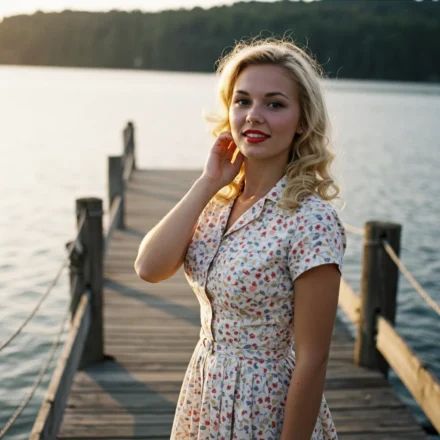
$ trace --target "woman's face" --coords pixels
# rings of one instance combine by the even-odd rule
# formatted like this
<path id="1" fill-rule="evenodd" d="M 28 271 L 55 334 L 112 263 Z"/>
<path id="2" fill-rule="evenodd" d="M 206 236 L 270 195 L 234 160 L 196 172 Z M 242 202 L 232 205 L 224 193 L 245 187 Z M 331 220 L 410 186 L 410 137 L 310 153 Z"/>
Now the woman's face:
<path id="1" fill-rule="evenodd" d="M 231 104 L 229 108 L 229 118 L 233 139 L 238 148 L 246 158 L 260 160 L 283 158 L 287 162 L 295 132 L 299 130 L 300 107 L 297 89 L 295 84 L 282 67 L 271 65 L 254 65 L 246 68 L 241 72 L 234 86 Z"/>

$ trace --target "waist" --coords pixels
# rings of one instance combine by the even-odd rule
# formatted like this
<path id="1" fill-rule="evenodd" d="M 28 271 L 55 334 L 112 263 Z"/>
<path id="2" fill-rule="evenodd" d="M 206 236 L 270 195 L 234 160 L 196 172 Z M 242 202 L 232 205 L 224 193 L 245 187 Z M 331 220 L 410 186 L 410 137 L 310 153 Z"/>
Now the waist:
<path id="1" fill-rule="evenodd" d="M 294 353 L 291 345 L 289 345 L 268 349 L 264 347 L 255 347 L 251 345 L 246 345 L 242 346 L 230 344 L 227 343 L 214 341 L 206 337 L 202 336 L 199 341 L 199 344 L 207 351 L 211 354 L 231 356 L 235 356 L 242 360 L 252 359 L 258 362 L 263 362 L 267 360 L 275 360 L 285 358 L 290 356 L 294 358 Z"/>

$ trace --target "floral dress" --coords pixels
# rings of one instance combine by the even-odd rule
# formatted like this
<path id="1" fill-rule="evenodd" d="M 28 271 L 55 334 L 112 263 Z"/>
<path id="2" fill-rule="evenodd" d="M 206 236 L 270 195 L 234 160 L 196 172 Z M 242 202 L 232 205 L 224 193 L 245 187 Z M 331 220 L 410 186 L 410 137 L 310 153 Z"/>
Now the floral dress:
<path id="1" fill-rule="evenodd" d="M 336 263 L 341 271 L 346 244 L 345 230 L 334 208 L 316 195 L 308 196 L 293 215 L 277 206 L 286 185 L 285 174 L 268 193 L 251 207 L 224 233 L 234 199 L 224 202 L 212 199 L 200 215 L 184 261 L 185 275 L 200 304 L 201 312 L 200 338 L 190 359 L 178 400 L 170 440 L 186 439 L 209 440 L 279 440 L 282 432 L 285 402 L 295 364 L 295 354 L 293 350 L 294 281 L 301 273 L 318 265 Z M 311 440 L 337 439 L 337 434 L 324 394 Z"/>

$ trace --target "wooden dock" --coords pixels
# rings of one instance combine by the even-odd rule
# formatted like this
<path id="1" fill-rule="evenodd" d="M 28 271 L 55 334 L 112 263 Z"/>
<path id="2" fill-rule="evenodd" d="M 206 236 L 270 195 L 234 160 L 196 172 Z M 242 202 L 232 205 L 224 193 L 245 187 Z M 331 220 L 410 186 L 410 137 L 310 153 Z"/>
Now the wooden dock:
<path id="1" fill-rule="evenodd" d="M 76 372 L 58 438 L 66 440 L 81 439 L 138 439 L 161 440 L 170 439 L 171 427 L 178 395 L 185 371 L 198 338 L 200 327 L 199 304 L 184 277 L 182 268 L 170 280 L 150 285 L 136 277 L 133 266 L 141 239 L 180 199 L 199 175 L 201 171 L 134 170 L 125 190 L 125 228 L 114 230 L 106 256 L 104 267 L 104 350 L 109 359 Z M 353 361 L 354 341 L 341 323 L 337 322 L 333 338 L 325 388 L 325 392 L 340 439 L 364 440 L 427 439 L 426 435 L 405 406 L 396 396 L 381 373 L 356 366 Z"/>

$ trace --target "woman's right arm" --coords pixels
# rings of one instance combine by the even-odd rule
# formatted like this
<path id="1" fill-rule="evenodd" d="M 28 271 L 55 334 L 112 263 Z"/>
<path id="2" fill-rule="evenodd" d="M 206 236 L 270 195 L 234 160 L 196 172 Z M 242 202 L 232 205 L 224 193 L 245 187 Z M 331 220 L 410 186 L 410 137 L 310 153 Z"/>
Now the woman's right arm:
<path id="1" fill-rule="evenodd" d="M 237 154 L 233 163 L 231 162 L 237 148 L 230 132 L 224 132 L 218 136 L 211 150 L 202 174 L 183 198 L 179 202 L 142 240 L 135 263 L 135 270 L 139 277 L 148 282 L 156 283 L 169 278 L 182 266 L 190 242 L 195 230 L 198 218 L 209 201 L 220 189 L 230 183 L 238 173 L 244 158 L 241 152 Z"/>
<path id="2" fill-rule="evenodd" d="M 185 196 L 178 203 L 144 238 L 141 243 L 135 265 L 135 270 L 139 277 L 146 281 L 154 283 L 170 278 L 180 267 L 183 263 L 186 252 L 196 227 L 198 218 L 207 204 L 219 189 L 217 183 L 213 182 L 208 178 L 201 176 L 192 186 Z"/>

